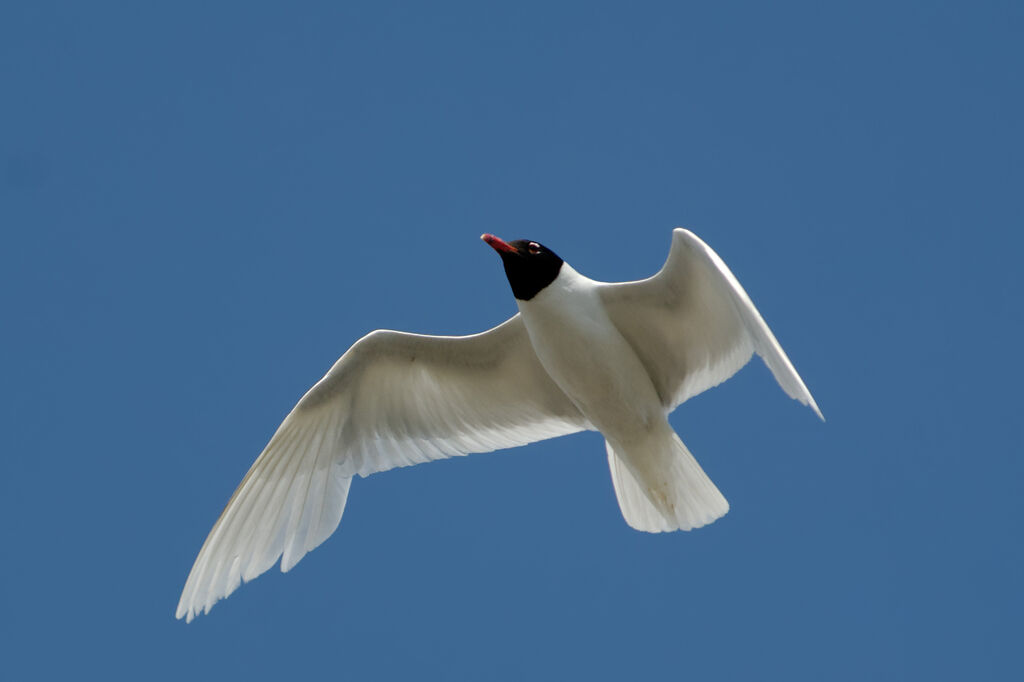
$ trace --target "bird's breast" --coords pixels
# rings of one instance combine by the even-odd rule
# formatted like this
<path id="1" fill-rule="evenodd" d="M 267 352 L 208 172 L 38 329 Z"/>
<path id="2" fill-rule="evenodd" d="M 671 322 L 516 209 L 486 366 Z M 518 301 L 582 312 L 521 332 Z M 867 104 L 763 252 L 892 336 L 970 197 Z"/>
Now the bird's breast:
<path id="1" fill-rule="evenodd" d="M 520 303 L 520 310 L 536 355 L 550 376 L 598 430 L 621 441 L 642 436 L 650 426 L 663 420 L 664 412 L 652 381 L 633 349 L 610 320 L 594 287 L 578 286 L 549 286 L 532 300 Z"/>

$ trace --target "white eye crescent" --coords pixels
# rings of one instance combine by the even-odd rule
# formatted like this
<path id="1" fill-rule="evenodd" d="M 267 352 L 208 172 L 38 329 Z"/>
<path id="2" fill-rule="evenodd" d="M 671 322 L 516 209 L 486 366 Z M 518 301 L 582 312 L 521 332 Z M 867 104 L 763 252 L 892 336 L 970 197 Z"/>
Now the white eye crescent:
<path id="1" fill-rule="evenodd" d="M 535 242 L 530 242 L 527 246 L 529 253 L 536 255 L 541 252 L 541 248 L 539 244 Z"/>

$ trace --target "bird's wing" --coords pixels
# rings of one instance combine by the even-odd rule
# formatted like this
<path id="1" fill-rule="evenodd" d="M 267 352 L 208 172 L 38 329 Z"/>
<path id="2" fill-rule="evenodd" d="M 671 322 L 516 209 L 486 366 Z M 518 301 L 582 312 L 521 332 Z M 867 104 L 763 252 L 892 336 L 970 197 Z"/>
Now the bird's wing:
<path id="1" fill-rule="evenodd" d="M 660 271 L 648 279 L 632 282 L 602 284 L 600 292 L 611 320 L 632 346 L 649 373 L 665 407 L 670 409 L 729 378 L 749 361 L 754 352 L 761 356 L 782 388 L 789 396 L 810 407 L 823 419 L 818 406 L 771 331 L 736 278 L 718 255 L 693 233 L 677 227 L 674 231 L 669 257 Z"/>
<path id="2" fill-rule="evenodd" d="M 240 484 L 208 536 L 189 575 L 177 609 L 177 617 L 190 619 L 236 589 L 242 580 L 250 580 L 270 568 L 283 553 L 282 570 L 287 571 L 335 530 L 341 518 L 352 477 L 456 455 L 506 448 L 592 428 L 541 367 L 518 314 L 504 323 L 481 334 L 459 337 L 437 337 L 382 330 L 368 334 L 350 348 L 290 412 Z"/>

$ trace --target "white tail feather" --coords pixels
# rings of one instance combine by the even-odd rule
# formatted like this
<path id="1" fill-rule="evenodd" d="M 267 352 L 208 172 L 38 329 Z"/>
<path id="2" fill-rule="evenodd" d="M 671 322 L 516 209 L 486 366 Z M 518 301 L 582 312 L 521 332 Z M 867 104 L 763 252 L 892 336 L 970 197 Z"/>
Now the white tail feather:
<path id="1" fill-rule="evenodd" d="M 638 447 L 632 446 L 620 453 L 606 440 L 606 448 L 614 487 L 624 519 L 634 529 L 649 532 L 689 530 L 709 524 L 727 513 L 730 505 L 676 434 L 668 427 L 667 432 L 653 436 Z"/>

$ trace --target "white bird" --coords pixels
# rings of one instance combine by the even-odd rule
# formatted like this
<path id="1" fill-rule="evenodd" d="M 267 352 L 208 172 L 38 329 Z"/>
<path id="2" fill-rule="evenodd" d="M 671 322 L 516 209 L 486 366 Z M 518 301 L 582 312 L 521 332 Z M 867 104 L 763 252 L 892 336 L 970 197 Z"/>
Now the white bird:
<path id="1" fill-rule="evenodd" d="M 625 521 L 635 529 L 651 532 L 694 529 L 726 514 L 730 506 L 671 427 L 666 417 L 677 405 L 732 376 L 757 352 L 785 392 L 823 417 L 812 396 L 743 288 L 719 256 L 693 233 L 677 227 L 666 263 L 656 275 L 636 282 L 604 283 L 585 278 L 541 243 L 523 240 L 507 243 L 489 234 L 481 236 L 500 255 L 520 312 L 495 328 L 472 336 L 430 336 L 383 330 L 373 331 L 355 343 L 292 409 L 239 485 L 207 537 L 187 579 L 175 615 L 188 621 L 280 561 L 284 573 L 332 534 L 340 522 L 353 477 L 452 456 L 511 447 L 584 430 L 598 430 L 604 437 L 615 492 Z"/>

